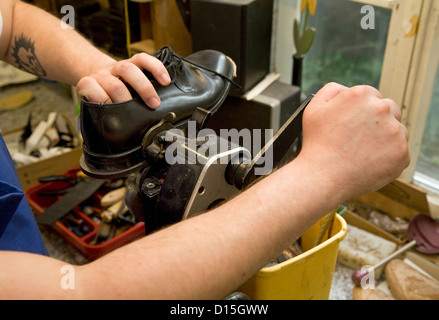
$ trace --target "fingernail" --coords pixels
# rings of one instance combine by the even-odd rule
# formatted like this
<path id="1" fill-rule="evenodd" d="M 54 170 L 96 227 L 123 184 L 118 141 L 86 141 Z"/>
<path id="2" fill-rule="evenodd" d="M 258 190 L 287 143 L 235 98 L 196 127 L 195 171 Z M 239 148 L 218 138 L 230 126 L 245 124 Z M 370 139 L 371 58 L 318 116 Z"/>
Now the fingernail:
<path id="1" fill-rule="evenodd" d="M 171 80 L 168 74 L 167 73 L 164 73 L 161 75 L 161 79 L 162 83 L 166 84 L 170 82 Z"/>
<path id="2" fill-rule="evenodd" d="M 153 97 L 149 99 L 148 99 L 147 103 L 149 107 L 155 109 L 159 107 L 160 103 L 158 99 L 154 97 Z"/>

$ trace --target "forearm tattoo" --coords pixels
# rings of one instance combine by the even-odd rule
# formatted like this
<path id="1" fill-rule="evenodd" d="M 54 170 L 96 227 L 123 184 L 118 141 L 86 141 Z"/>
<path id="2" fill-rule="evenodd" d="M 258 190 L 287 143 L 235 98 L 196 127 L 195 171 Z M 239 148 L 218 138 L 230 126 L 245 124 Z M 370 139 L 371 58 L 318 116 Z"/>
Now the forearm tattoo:
<path id="1" fill-rule="evenodd" d="M 47 75 L 45 69 L 41 65 L 36 55 L 35 50 L 35 42 L 25 36 L 23 34 L 15 37 L 14 45 L 12 48 L 12 55 L 15 59 L 15 62 L 18 68 L 41 77 L 45 77 Z"/>

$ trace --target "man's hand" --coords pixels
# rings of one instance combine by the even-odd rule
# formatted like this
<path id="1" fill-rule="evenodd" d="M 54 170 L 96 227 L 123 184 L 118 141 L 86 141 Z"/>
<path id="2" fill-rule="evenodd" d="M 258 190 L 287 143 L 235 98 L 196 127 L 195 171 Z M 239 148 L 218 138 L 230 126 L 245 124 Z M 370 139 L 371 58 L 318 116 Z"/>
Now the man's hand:
<path id="1" fill-rule="evenodd" d="M 142 70 L 146 70 L 150 72 L 159 83 L 164 86 L 169 85 L 171 80 L 167 71 L 161 61 L 145 53 L 135 55 L 129 59 L 116 62 L 107 67 L 81 79 L 78 83 L 76 88 L 79 96 L 84 97 L 89 101 L 101 103 L 116 103 L 133 99 L 125 84 L 130 85 L 139 95 L 146 104 L 151 108 L 156 109 L 160 104 L 160 99 L 151 83 L 144 74 Z"/>
<path id="2" fill-rule="evenodd" d="M 320 90 L 305 110 L 303 120 L 303 148 L 299 157 L 305 158 L 309 165 L 322 173 L 322 179 L 332 179 L 333 185 L 337 185 L 343 197 L 347 199 L 355 195 L 371 192 L 382 187 L 399 176 L 409 163 L 408 138 L 407 129 L 400 123 L 401 113 L 400 109 L 393 100 L 383 98 L 379 91 L 369 86 L 359 86 L 348 88 L 338 84 L 330 83 Z"/>

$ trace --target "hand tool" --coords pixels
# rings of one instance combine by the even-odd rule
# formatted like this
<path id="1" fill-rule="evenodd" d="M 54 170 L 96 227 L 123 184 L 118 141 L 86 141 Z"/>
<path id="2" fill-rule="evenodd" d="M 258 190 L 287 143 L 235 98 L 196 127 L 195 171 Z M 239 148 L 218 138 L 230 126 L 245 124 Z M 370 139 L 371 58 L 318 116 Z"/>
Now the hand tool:
<path id="1" fill-rule="evenodd" d="M 61 222 L 67 227 L 75 234 L 79 237 L 81 237 L 85 235 L 90 233 L 91 231 L 90 227 L 85 223 L 84 219 L 83 219 L 76 217 L 75 213 L 74 212 L 70 212 L 65 216 L 61 219 Z"/>
<path id="2" fill-rule="evenodd" d="M 38 191 L 37 195 L 40 196 L 53 196 L 62 195 L 70 191 L 71 187 L 75 185 L 81 180 L 83 180 L 83 178 L 67 176 L 68 175 L 52 175 L 50 176 L 41 177 L 37 180 L 41 183 L 58 182 L 64 182 L 68 185 L 65 187 L 59 187 L 52 189 L 45 188 L 45 189 Z"/>
<path id="3" fill-rule="evenodd" d="M 118 201 L 112 205 L 101 212 L 100 217 L 101 215 L 101 220 L 107 223 L 111 223 L 114 219 L 118 217 L 118 215 L 124 213 L 122 212 L 129 209 L 124 205 L 124 201 L 123 199 Z"/>
<path id="4" fill-rule="evenodd" d="M 123 187 L 116 189 L 109 192 L 105 194 L 102 198 L 100 202 L 101 207 L 107 207 L 114 204 L 118 202 L 122 199 L 124 199 L 127 188 L 126 187 Z"/>
<path id="5" fill-rule="evenodd" d="M 67 192 L 58 200 L 49 207 L 42 213 L 35 218 L 38 224 L 45 225 L 51 225 L 61 218 L 67 213 L 86 200 L 98 190 L 106 181 L 102 179 L 90 179 L 79 180 L 73 187 L 69 188 L 69 191 Z"/>
<path id="6" fill-rule="evenodd" d="M 70 191 L 72 187 L 81 181 L 91 179 L 81 171 L 77 171 L 76 176 L 62 175 L 53 175 L 41 177 L 37 180 L 41 183 L 58 182 L 66 182 L 67 186 L 64 184 L 53 189 L 45 188 L 37 192 L 37 196 L 53 196 L 62 195 Z M 123 179 L 119 179 L 115 181 L 107 180 L 103 180 L 104 182 L 103 187 L 112 189 L 116 188 L 120 188 L 124 183 Z M 107 193 L 108 196 L 105 201 L 104 199 L 105 205 L 101 204 L 102 207 L 108 206 L 117 201 L 116 197 L 120 197 L 119 193 L 111 194 L 114 190 Z"/>
<path id="7" fill-rule="evenodd" d="M 439 253 L 439 224 L 431 217 L 423 213 L 419 213 L 410 220 L 408 228 L 407 237 L 409 242 L 399 249 L 369 269 L 364 268 L 354 271 L 351 278 L 355 285 L 361 285 L 362 279 L 374 270 L 384 265 L 394 258 L 406 251 L 412 248 L 422 253 L 428 254 Z"/>
<path id="8" fill-rule="evenodd" d="M 97 245 L 111 239 L 114 235 L 116 231 L 116 224 L 112 223 L 107 223 L 103 221 L 101 221 L 99 227 L 99 228 L 95 237 L 90 243 L 92 245 Z"/>
<path id="9" fill-rule="evenodd" d="M 328 234 L 330 234 L 330 230 L 332 226 L 336 213 L 337 215 L 337 210 L 333 210 L 327 215 L 324 221 L 320 231 L 318 235 L 316 241 L 315 239 L 314 247 L 320 244 L 323 240 L 323 238 L 326 232 L 328 231 Z"/>

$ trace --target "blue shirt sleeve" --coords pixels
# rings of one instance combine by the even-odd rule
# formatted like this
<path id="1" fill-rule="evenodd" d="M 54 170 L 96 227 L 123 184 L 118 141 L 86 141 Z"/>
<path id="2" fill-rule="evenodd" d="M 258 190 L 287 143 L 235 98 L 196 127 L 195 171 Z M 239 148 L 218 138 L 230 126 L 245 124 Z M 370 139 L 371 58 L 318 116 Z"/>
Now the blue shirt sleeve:
<path id="1" fill-rule="evenodd" d="M 25 194 L 21 187 L 15 167 L 3 138 L 0 133 L 0 250 L 22 251 L 46 255 L 48 254 L 38 227 L 33 214 L 25 196 Z"/>

